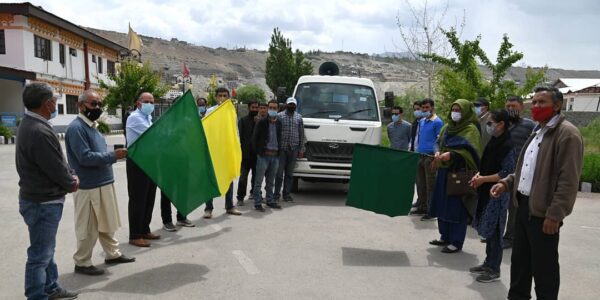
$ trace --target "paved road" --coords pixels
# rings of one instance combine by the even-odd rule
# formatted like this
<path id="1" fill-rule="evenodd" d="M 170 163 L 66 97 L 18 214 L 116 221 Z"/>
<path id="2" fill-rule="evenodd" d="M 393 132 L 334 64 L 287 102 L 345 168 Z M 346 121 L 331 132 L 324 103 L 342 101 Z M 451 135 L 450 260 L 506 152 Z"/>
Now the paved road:
<path id="1" fill-rule="evenodd" d="M 479 264 L 484 257 L 484 247 L 471 229 L 462 254 L 444 254 L 426 242 L 437 237 L 436 222 L 422 222 L 412 216 L 391 218 L 344 206 L 348 185 L 300 183 L 301 193 L 295 195 L 296 203 L 285 205 L 282 211 L 253 212 L 250 205 L 242 207 L 243 216 L 227 216 L 224 212 L 222 199 L 216 200 L 215 218 L 208 221 L 201 218 L 202 208 L 194 212 L 189 217 L 198 226 L 169 233 L 162 231 L 158 198 L 151 228 L 164 237 L 149 249 L 136 248 L 127 244 L 127 194 L 124 162 L 118 162 L 114 167 L 123 226 L 115 236 L 122 242 L 121 251 L 138 259 L 136 263 L 108 267 L 104 266 L 101 248 L 98 244 L 93 257 L 94 262 L 108 271 L 104 276 L 90 277 L 74 274 L 72 257 L 76 244 L 74 230 L 72 197 L 68 195 L 57 239 L 56 257 L 62 284 L 67 288 L 81 290 L 80 299 L 196 299 L 200 298 L 211 299 L 505 299 L 509 282 L 510 250 L 505 251 L 501 281 L 488 284 L 477 283 L 467 271 L 469 267 Z M 561 299 L 599 299 L 600 295 L 600 196 L 591 194 L 579 194 L 577 205 L 562 230 L 560 249 L 562 273 Z M 24 265 L 28 243 L 27 229 L 18 212 L 18 179 L 14 165 L 14 145 L 0 145 L 0 189 L 2 196 L 0 203 L 0 254 L 2 258 L 0 278 L 0 299 L 22 299 Z M 109 144 L 121 143 L 121 137 L 109 137 Z"/>

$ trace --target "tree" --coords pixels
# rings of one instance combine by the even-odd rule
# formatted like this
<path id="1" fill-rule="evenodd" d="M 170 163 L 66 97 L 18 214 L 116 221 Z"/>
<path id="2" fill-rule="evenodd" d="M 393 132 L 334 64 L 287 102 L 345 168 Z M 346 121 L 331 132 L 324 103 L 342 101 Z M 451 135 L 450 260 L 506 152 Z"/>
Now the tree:
<path id="1" fill-rule="evenodd" d="M 237 98 L 240 102 L 245 104 L 252 100 L 255 100 L 259 102 L 265 102 L 266 100 L 266 95 L 264 91 L 259 86 L 255 85 L 248 85 L 240 87 L 237 91 Z"/>
<path id="2" fill-rule="evenodd" d="M 411 22 L 404 22 L 398 13 L 396 17 L 396 21 L 404 46 L 411 56 L 420 66 L 425 72 L 428 82 L 428 97 L 433 97 L 433 82 L 438 70 L 438 65 L 433 62 L 429 57 L 434 54 L 443 57 L 447 57 L 450 53 L 447 40 L 444 34 L 443 25 L 448 9 L 449 3 L 447 2 L 442 10 L 436 10 L 429 7 L 428 1 L 424 1 L 423 7 L 419 9 L 414 6 L 407 0 L 405 0 L 406 4 L 411 15 Z M 454 24 L 454 28 L 458 28 L 461 34 L 465 24 L 465 15 L 463 11 L 462 20 L 460 24 Z"/>
<path id="3" fill-rule="evenodd" d="M 313 68 L 312 64 L 306 60 L 303 54 L 300 50 L 292 51 L 291 41 L 283 36 L 277 27 L 274 28 L 269 47 L 265 73 L 267 85 L 275 95 L 279 87 L 285 87 L 288 94 L 292 92 L 300 76 L 312 74 Z"/>
<path id="4" fill-rule="evenodd" d="M 117 73 L 108 76 L 112 83 L 108 81 L 99 80 L 99 86 L 107 93 L 103 101 L 108 109 L 115 109 L 120 108 L 122 112 L 121 114 L 123 129 L 126 122 L 126 111 L 129 107 L 133 107 L 138 96 L 143 92 L 149 92 L 157 99 L 163 96 L 168 91 L 169 87 L 161 83 L 161 75 L 151 69 L 149 62 L 140 65 L 136 60 L 125 59 L 120 65 Z"/>
<path id="5" fill-rule="evenodd" d="M 413 103 L 417 100 L 421 100 L 427 97 L 426 96 L 423 91 L 414 87 L 410 87 L 405 90 L 403 95 L 394 97 L 394 105 L 399 106 L 403 109 L 403 117 L 404 119 L 412 122 L 414 120 L 413 107 Z"/>
<path id="6" fill-rule="evenodd" d="M 498 52 L 496 62 L 492 63 L 480 46 L 481 35 L 472 41 L 460 41 L 455 30 L 451 29 L 450 31 L 443 31 L 454 52 L 454 58 L 448 58 L 433 54 L 424 56 L 443 67 L 437 72 L 438 80 L 437 91 L 440 95 L 446 107 L 455 100 L 459 98 L 473 100 L 478 97 L 485 97 L 490 100 L 492 107 L 503 107 L 505 99 L 510 95 L 524 96 L 528 94 L 534 86 L 543 80 L 546 68 L 538 71 L 528 68 L 525 83 L 520 87 L 513 81 L 505 79 L 506 73 L 514 64 L 523 58 L 523 54 L 512 49 L 513 45 L 505 33 Z M 491 73 L 491 79 L 487 80 L 484 76 L 479 66 L 480 61 Z"/>

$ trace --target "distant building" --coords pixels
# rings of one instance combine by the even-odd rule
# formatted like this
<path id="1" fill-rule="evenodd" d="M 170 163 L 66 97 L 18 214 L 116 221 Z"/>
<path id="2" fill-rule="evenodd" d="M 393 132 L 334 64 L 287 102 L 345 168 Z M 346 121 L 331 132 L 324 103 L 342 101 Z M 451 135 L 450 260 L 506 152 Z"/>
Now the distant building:
<path id="1" fill-rule="evenodd" d="M 0 8 L 0 92 L 0 115 L 8 126 L 16 118 L 20 118 L 25 110 L 22 101 L 22 90 L 24 85 L 31 82 L 46 82 L 55 88 L 58 100 L 58 116 L 51 121 L 57 131 L 64 131 L 65 127 L 78 115 L 77 96 L 86 89 L 99 90 L 98 79 L 108 81 L 108 74 L 114 73 L 119 51 L 125 48 L 29 3 L 1 3 Z M 110 124 L 120 124 L 120 118 L 116 116 L 108 116 L 105 120 Z"/>
<path id="2" fill-rule="evenodd" d="M 600 112 L 600 78 L 593 79 L 583 78 L 559 78 L 554 82 L 552 86 L 558 88 L 563 93 L 564 99 L 564 104 L 563 109 L 567 111 L 588 112 Z"/>

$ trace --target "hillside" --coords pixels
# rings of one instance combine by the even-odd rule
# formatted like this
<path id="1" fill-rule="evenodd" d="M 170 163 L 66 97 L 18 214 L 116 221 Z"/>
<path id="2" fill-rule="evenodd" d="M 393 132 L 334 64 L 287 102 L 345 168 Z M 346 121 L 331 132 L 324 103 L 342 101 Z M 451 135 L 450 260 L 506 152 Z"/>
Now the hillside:
<path id="1" fill-rule="evenodd" d="M 270 91 L 266 85 L 264 75 L 267 52 L 242 48 L 237 49 L 213 48 L 195 45 L 175 39 L 167 40 L 144 36 L 140 36 L 143 42 L 142 59 L 151 61 L 154 68 L 163 72 L 165 79 L 174 82 L 174 76 L 181 75 L 185 60 L 192 78 L 194 94 L 203 94 L 210 81 L 210 76 L 215 73 L 221 85 L 233 82 L 239 86 L 250 84 L 257 84 L 261 86 L 271 95 Z M 333 61 L 338 64 L 342 75 L 367 77 L 373 80 L 377 88 L 378 98 L 383 98 L 383 91 L 392 91 L 397 95 L 402 94 L 407 88 L 427 89 L 425 74 L 416 62 L 403 58 L 395 58 L 388 54 L 384 54 L 380 57 L 346 52 L 327 53 L 323 52 L 312 52 L 305 54 L 315 68 L 315 73 L 322 62 Z M 600 78 L 600 71 L 585 71 L 554 69 L 549 69 L 547 73 L 547 80 L 552 81 L 560 77 Z M 88 28 L 87 29 L 116 43 L 126 46 L 128 36 L 124 33 Z M 524 81 L 526 69 L 521 67 L 512 67 L 506 77 L 518 81 Z M 488 73 L 486 69 L 482 67 L 483 73 Z"/>

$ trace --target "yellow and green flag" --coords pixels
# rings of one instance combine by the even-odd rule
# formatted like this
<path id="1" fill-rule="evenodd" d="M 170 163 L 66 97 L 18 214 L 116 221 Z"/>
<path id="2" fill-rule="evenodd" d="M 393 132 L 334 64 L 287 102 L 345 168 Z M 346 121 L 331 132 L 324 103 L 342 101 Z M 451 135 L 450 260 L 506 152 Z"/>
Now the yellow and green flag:
<path id="1" fill-rule="evenodd" d="M 420 154 L 377 146 L 361 144 L 356 144 L 354 148 L 350 183 L 346 205 L 390 216 L 390 217 L 408 215 L 411 209 L 414 193 L 417 163 Z"/>
<path id="2" fill-rule="evenodd" d="M 227 185 L 239 174 L 241 152 L 235 122 L 235 109 L 231 103 L 225 103 L 211 113 L 208 123 L 201 122 L 192 93 L 188 91 L 128 148 L 128 157 L 146 173 L 169 198 L 181 214 L 187 215 L 206 201 L 223 194 L 228 190 L 221 188 L 227 180 Z"/>

